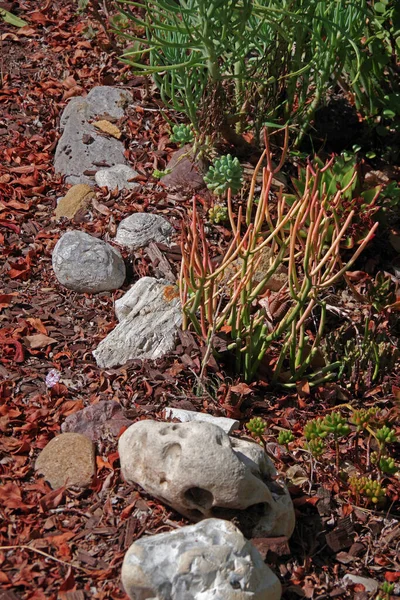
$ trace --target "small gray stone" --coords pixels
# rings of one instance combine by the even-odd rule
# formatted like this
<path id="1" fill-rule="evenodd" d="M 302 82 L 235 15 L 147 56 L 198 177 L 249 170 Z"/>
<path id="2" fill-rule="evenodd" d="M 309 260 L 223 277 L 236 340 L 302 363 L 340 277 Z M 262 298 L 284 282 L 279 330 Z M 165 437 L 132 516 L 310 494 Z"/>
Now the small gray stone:
<path id="1" fill-rule="evenodd" d="M 182 313 L 180 307 L 179 295 L 176 288 L 165 280 L 159 280 L 149 277 L 143 277 L 116 303 L 116 315 L 120 322 L 116 328 L 101 342 L 93 354 L 99 367 L 106 368 L 125 364 L 128 360 L 139 359 L 148 359 L 153 360 L 162 356 L 174 348 L 178 329 L 182 321 Z"/>
<path id="2" fill-rule="evenodd" d="M 73 98 L 64 110 L 60 122 L 60 127 L 63 132 L 56 149 L 54 166 L 56 173 L 66 175 L 66 182 L 73 184 L 83 183 L 93 185 L 94 177 L 84 173 L 87 171 L 96 173 L 99 169 L 98 163 L 104 163 L 111 167 L 118 164 L 125 165 L 124 144 L 117 139 L 104 136 L 88 121 L 96 116 L 105 113 L 113 117 L 119 118 L 124 115 L 124 107 L 133 100 L 131 94 L 127 91 L 105 86 L 95 87 L 85 98 Z"/>
<path id="3" fill-rule="evenodd" d="M 133 250 L 145 246 L 151 242 L 168 244 L 171 236 L 174 230 L 167 220 L 161 216 L 147 213 L 135 213 L 122 220 L 118 227 L 115 239 L 116 242 Z"/>
<path id="4" fill-rule="evenodd" d="M 130 167 L 124 164 L 118 164 L 118 165 L 97 171 L 95 178 L 97 185 L 101 187 L 106 187 L 110 190 L 118 189 L 119 190 L 126 189 L 133 190 L 141 186 L 137 183 L 129 181 L 138 175 L 136 171 Z"/>
<path id="5" fill-rule="evenodd" d="M 62 433 L 51 440 L 41 452 L 36 460 L 35 469 L 44 476 L 54 490 L 64 485 L 83 488 L 89 486 L 95 473 L 95 449 L 91 440 L 87 437 L 78 433 Z"/>
<path id="6" fill-rule="evenodd" d="M 125 264 L 119 252 L 110 245 L 81 231 L 68 231 L 60 238 L 53 250 L 52 263 L 55 274 L 59 282 L 66 287 L 75 291 L 83 293 L 93 293 L 117 289 L 122 286 L 126 275 Z"/>
<path id="7" fill-rule="evenodd" d="M 279 600 L 281 596 L 281 585 L 277 577 L 264 562 L 258 551 L 243 536 L 233 524 L 219 519 L 207 519 L 200 523 L 167 533 L 144 537 L 132 544 L 126 553 L 122 568 L 122 582 L 126 592 L 131 600 L 263 600 Z"/>
<path id="8" fill-rule="evenodd" d="M 221 417 L 215 417 L 206 413 L 195 412 L 171 407 L 167 407 L 165 410 L 165 418 L 176 419 L 182 422 L 201 421 L 210 422 L 218 426 L 228 434 L 230 434 L 233 430 L 238 429 L 240 424 L 239 421 L 233 419 Z"/>

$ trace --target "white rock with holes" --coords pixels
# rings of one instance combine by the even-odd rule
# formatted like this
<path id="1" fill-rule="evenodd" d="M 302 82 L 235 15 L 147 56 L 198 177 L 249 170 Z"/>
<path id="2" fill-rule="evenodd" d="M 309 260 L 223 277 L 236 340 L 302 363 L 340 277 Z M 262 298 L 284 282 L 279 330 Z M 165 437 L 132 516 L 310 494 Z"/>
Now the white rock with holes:
<path id="1" fill-rule="evenodd" d="M 215 517 L 244 519 L 246 535 L 267 537 L 284 535 L 288 537 L 292 534 L 295 522 L 293 505 L 286 486 L 277 483 L 275 467 L 262 448 L 255 442 L 231 438 L 219 427 L 209 422 L 165 423 L 147 420 L 135 423 L 122 434 L 119 441 L 119 450 L 122 473 L 127 482 L 138 484 L 146 491 L 172 507 L 183 515 L 194 521 Z"/>
<path id="2" fill-rule="evenodd" d="M 263 561 L 261 555 L 233 524 L 219 519 L 206 519 L 200 523 L 170 532 L 142 538 L 131 545 L 125 556 L 122 569 L 122 581 L 126 592 L 131 600 L 278 600 L 282 597 L 280 581 Z"/>

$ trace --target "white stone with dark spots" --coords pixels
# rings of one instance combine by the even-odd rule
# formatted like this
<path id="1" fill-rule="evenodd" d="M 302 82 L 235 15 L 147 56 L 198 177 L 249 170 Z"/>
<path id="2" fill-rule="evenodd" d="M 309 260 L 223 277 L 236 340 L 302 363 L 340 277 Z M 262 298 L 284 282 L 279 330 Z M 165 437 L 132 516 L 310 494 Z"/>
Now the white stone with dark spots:
<path id="1" fill-rule="evenodd" d="M 260 554 L 232 523 L 218 519 L 207 519 L 198 524 L 181 528 L 172 532 L 143 537 L 131 545 L 125 556 L 122 568 L 122 582 L 126 592 L 131 600 L 279 600 L 281 596 L 281 585 L 277 577 L 264 562 Z"/>

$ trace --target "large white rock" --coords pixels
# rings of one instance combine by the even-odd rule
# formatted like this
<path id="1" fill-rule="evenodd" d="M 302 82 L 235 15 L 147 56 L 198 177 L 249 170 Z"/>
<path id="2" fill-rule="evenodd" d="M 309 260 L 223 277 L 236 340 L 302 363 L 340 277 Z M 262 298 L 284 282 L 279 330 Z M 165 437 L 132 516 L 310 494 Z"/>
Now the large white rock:
<path id="1" fill-rule="evenodd" d="M 182 312 L 180 306 L 179 295 L 175 287 L 165 280 L 159 280 L 149 277 L 145 277 L 136 282 L 132 287 L 121 299 L 116 302 L 116 315 L 120 322 L 114 330 L 102 341 L 93 353 L 99 367 L 107 368 L 125 364 L 128 360 L 137 359 L 156 359 L 162 356 L 174 348 L 178 329 L 182 321 Z"/>
<path id="2" fill-rule="evenodd" d="M 54 249 L 52 257 L 52 266 L 58 281 L 67 288 L 83 293 L 93 293 L 118 289 L 124 282 L 126 274 L 125 264 L 119 251 L 100 239 L 91 236 L 81 231 L 67 231 L 58 241 Z"/>
<path id="3" fill-rule="evenodd" d="M 281 596 L 281 585 L 277 577 L 263 561 L 261 555 L 243 536 L 233 524 L 219 519 L 207 519 L 195 525 L 184 527 L 175 531 L 142 538 L 131 545 L 125 556 L 122 569 L 122 581 L 126 592 L 131 600 L 279 600 Z"/>
<path id="4" fill-rule="evenodd" d="M 126 430 L 119 439 L 119 452 L 123 477 L 127 482 L 139 484 L 144 490 L 163 501 L 188 518 L 194 521 L 214 517 L 229 518 L 236 517 L 245 529 L 246 535 L 254 537 L 284 536 L 291 537 L 295 522 L 293 505 L 286 486 L 276 481 L 277 473 L 273 464 L 260 445 L 254 442 L 229 437 L 220 427 L 208 422 L 193 422 L 169 424 L 148 420 L 135 423 Z"/>
<path id="5" fill-rule="evenodd" d="M 223 417 L 215 417 L 209 414 L 181 409 L 170 407 L 165 408 L 165 414 L 166 418 L 175 419 L 179 420 L 180 422 L 201 421 L 210 422 L 220 427 L 228 434 L 234 430 L 239 428 L 240 423 L 236 420 Z"/>
<path id="6" fill-rule="evenodd" d="M 105 169 L 100 169 L 95 175 L 95 182 L 101 187 L 106 187 L 110 190 L 119 189 L 117 190 L 126 189 L 133 190 L 138 188 L 141 185 L 133 181 L 128 181 L 139 175 L 136 171 L 127 165 L 123 164 L 119 164 Z"/>
<path id="7" fill-rule="evenodd" d="M 166 219 L 159 215 L 144 213 L 135 213 L 122 220 L 118 227 L 115 239 L 116 242 L 133 250 L 147 245 L 151 242 L 155 242 L 168 244 L 171 236 L 175 232 L 173 228 Z"/>

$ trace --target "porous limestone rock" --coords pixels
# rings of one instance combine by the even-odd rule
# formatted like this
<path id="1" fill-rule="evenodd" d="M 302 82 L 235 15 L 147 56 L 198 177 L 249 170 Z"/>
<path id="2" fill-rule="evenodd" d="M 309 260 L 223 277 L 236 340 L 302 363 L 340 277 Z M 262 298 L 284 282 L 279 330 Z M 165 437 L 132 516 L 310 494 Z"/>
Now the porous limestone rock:
<path id="1" fill-rule="evenodd" d="M 222 417 L 215 417 L 209 414 L 170 407 L 165 408 L 165 418 L 176 419 L 181 422 L 200 421 L 210 422 L 220 427 L 228 434 L 234 430 L 239 428 L 240 422 L 233 419 Z"/>
<path id="2" fill-rule="evenodd" d="M 66 287 L 75 291 L 83 293 L 93 293 L 117 289 L 122 286 L 126 275 L 125 264 L 118 250 L 101 240 L 89 235 L 83 231 L 67 231 L 58 241 L 53 251 L 52 260 L 53 269 L 59 282 Z"/>
<path id="3" fill-rule="evenodd" d="M 49 483 L 52 488 L 56 489 L 63 486 L 83 488 L 89 486 L 95 473 L 95 449 L 91 440 L 87 437 L 78 433 L 62 433 L 51 440 L 38 456 L 35 466 L 35 470 L 42 474 Z"/>
<path id="4" fill-rule="evenodd" d="M 122 220 L 118 227 L 115 239 L 120 245 L 125 246 L 133 250 L 144 246 L 152 242 L 168 244 L 171 236 L 174 230 L 168 221 L 161 216 L 153 214 L 143 213 L 135 213 Z"/>
<path id="5" fill-rule="evenodd" d="M 91 187 L 85 184 L 78 184 L 71 187 L 63 198 L 59 201 L 55 211 L 55 215 L 57 219 L 64 217 L 72 219 L 79 210 L 86 207 L 94 196 L 95 195 Z"/>
<path id="6" fill-rule="evenodd" d="M 141 185 L 131 180 L 139 174 L 135 170 L 128 166 L 123 164 L 118 164 L 118 165 L 97 171 L 95 178 L 97 185 L 101 187 L 106 187 L 110 190 L 114 190 L 116 189 L 120 190 L 124 189 L 133 190 L 138 188 Z"/>
<path id="7" fill-rule="evenodd" d="M 193 521 L 214 517 L 238 519 L 248 537 L 291 536 L 295 522 L 293 505 L 286 486 L 277 482 L 275 467 L 261 446 L 252 441 L 229 437 L 220 427 L 208 422 L 167 423 L 145 420 L 133 424 L 119 438 L 119 451 L 122 473 L 127 482 L 139 484 L 142 488 Z"/>
<path id="8" fill-rule="evenodd" d="M 126 164 L 123 143 L 113 137 L 108 137 L 98 131 L 90 121 L 96 116 L 105 114 L 115 118 L 121 118 L 124 114 L 124 109 L 132 100 L 132 95 L 128 91 L 106 86 L 94 87 L 85 98 L 79 97 L 72 99 L 64 110 L 60 122 L 60 127 L 63 132 L 56 149 L 54 166 L 55 172 L 65 175 L 68 183 L 76 184 L 80 183 L 93 184 L 95 173 L 101 168 L 113 166 L 117 164 Z"/>
<path id="9" fill-rule="evenodd" d="M 207 519 L 199 523 L 170 532 L 141 538 L 130 546 L 125 556 L 122 568 L 122 582 L 126 592 L 131 600 L 279 600 L 281 596 L 281 585 L 277 577 L 263 561 L 261 555 L 233 524 L 219 519 Z"/>
<path id="10" fill-rule="evenodd" d="M 108 334 L 93 353 L 99 367 L 107 368 L 125 364 L 128 360 L 139 359 L 149 359 L 153 360 L 162 356 L 174 348 L 177 333 L 182 321 L 182 313 L 180 307 L 179 294 L 176 288 L 167 281 L 148 277 L 144 277 L 135 283 L 132 287 L 115 305 L 116 315 L 120 322 L 114 330 Z"/>

